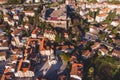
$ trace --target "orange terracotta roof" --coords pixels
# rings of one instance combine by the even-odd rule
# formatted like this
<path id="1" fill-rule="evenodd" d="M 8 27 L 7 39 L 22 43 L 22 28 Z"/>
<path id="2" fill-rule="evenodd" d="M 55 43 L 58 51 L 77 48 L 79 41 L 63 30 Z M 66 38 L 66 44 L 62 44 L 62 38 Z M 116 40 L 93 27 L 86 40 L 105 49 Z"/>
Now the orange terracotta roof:
<path id="1" fill-rule="evenodd" d="M 89 16 L 88 15 L 88 20 L 92 20 L 93 18 Z"/>
<path id="2" fill-rule="evenodd" d="M 62 45 L 64 46 L 59 46 L 55 47 L 58 49 L 61 48 L 62 50 L 69 49 L 74 49 L 74 46 L 70 45 Z"/>
<path id="3" fill-rule="evenodd" d="M 23 60 L 22 58 L 19 62 L 18 66 L 17 71 L 19 71 L 22 65 Z"/>
<path id="4" fill-rule="evenodd" d="M 84 65 L 81 64 L 76 63 L 72 64 L 72 67 L 78 67 L 76 66 L 82 67 Z"/>
<path id="5" fill-rule="evenodd" d="M 10 17 L 8 15 L 4 15 L 4 17 Z"/>
<path id="6" fill-rule="evenodd" d="M 26 13 L 34 13 L 34 11 L 23 11 Z"/>
<path id="7" fill-rule="evenodd" d="M 12 34 L 16 34 L 20 33 L 23 29 L 15 29 L 14 33 L 13 31 Z"/>
<path id="8" fill-rule="evenodd" d="M 95 42 L 94 45 L 91 46 L 91 48 L 94 48 L 98 46 L 99 45 L 101 44 L 99 42 Z"/>
<path id="9" fill-rule="evenodd" d="M 111 9 L 107 7 L 104 8 L 100 11 L 109 11 Z"/>
<path id="10" fill-rule="evenodd" d="M 105 17 L 109 15 L 106 13 L 101 14 L 97 15 L 100 17 Z"/>
<path id="11" fill-rule="evenodd" d="M 108 51 L 108 50 L 102 47 L 103 48 L 100 48 L 101 51 L 105 53 L 109 52 Z"/>
<path id="12" fill-rule="evenodd" d="M 84 56 L 88 57 L 90 55 L 90 51 L 89 50 L 85 50 L 83 53 Z"/>
<path id="13" fill-rule="evenodd" d="M 33 34 L 35 34 L 40 31 L 40 28 L 35 28 L 32 33 Z"/>

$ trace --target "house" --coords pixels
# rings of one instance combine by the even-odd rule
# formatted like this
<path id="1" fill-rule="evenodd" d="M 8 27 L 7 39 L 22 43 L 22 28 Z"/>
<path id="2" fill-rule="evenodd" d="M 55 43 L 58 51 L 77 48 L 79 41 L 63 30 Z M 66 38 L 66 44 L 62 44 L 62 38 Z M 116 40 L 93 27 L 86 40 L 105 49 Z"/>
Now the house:
<path id="1" fill-rule="evenodd" d="M 84 50 L 86 51 L 83 51 L 82 56 L 87 59 L 88 58 L 90 57 L 90 53 L 92 53 L 88 50 Z"/>
<path id="2" fill-rule="evenodd" d="M 55 40 L 56 34 L 56 32 L 51 30 L 45 30 L 44 33 L 44 37 L 48 38 L 50 40 Z"/>
<path id="3" fill-rule="evenodd" d="M 109 4 L 107 5 L 109 9 L 110 8 L 112 10 L 117 9 L 115 8 L 119 8 L 119 6 L 115 4 Z"/>
<path id="4" fill-rule="evenodd" d="M 29 20 L 27 16 L 24 16 L 23 19 L 24 22 L 28 22 Z"/>
<path id="5" fill-rule="evenodd" d="M 57 46 L 56 49 L 56 53 L 58 54 L 62 52 L 69 53 L 70 53 L 74 50 L 74 46 L 70 45 L 63 45 L 61 46 Z"/>
<path id="6" fill-rule="evenodd" d="M 42 15 L 43 20 L 44 18 L 46 22 L 49 23 L 54 27 L 58 27 L 62 28 L 67 29 L 67 17 L 65 5 L 61 5 L 61 6 L 50 9 L 45 10 L 46 13 L 48 13 L 50 14 L 45 14 L 43 17 Z M 51 12 L 52 13 L 50 13 L 50 12 Z M 46 16 L 46 19 L 45 17 Z"/>
<path id="7" fill-rule="evenodd" d="M 36 10 L 37 11 L 39 7 L 37 6 L 39 5 L 34 5 L 34 10 Z"/>
<path id="8" fill-rule="evenodd" d="M 1 52 L 0 50 L 0 61 L 6 61 L 7 53 L 4 51 Z"/>
<path id="9" fill-rule="evenodd" d="M 4 4 L 8 2 L 8 0 L 0 0 L 0 4 Z"/>
<path id="10" fill-rule="evenodd" d="M 106 7 L 102 9 L 101 9 L 99 13 L 100 14 L 108 13 L 112 10 L 110 8 Z"/>
<path id="11" fill-rule="evenodd" d="M 12 14 L 16 14 L 16 13 L 15 9 L 11 9 Z"/>
<path id="12" fill-rule="evenodd" d="M 91 46 L 92 50 L 98 49 L 100 47 L 100 43 L 99 42 L 95 42 L 94 45 Z"/>
<path id="13" fill-rule="evenodd" d="M 120 13 L 120 8 L 117 8 L 116 11 L 116 15 L 119 15 Z"/>
<path id="14" fill-rule="evenodd" d="M 34 72 L 30 70 L 30 62 L 31 61 L 27 60 L 20 59 L 19 64 L 18 62 L 17 72 L 14 72 L 15 77 L 20 77 L 18 78 L 22 77 L 20 78 L 26 77 L 30 78 L 34 77 Z"/>
<path id="15" fill-rule="evenodd" d="M 70 77 L 73 78 L 80 80 L 82 80 L 81 76 L 82 78 L 82 69 L 83 65 L 78 63 L 74 63 L 73 62 L 72 67 L 70 74 Z"/>
<path id="16" fill-rule="evenodd" d="M 117 21 L 112 21 L 111 24 L 112 26 L 117 27 L 119 24 L 119 20 L 115 20 Z"/>
<path id="17" fill-rule="evenodd" d="M 100 47 L 99 51 L 101 52 L 102 56 L 107 55 L 108 54 L 108 50 L 104 47 Z"/>
<path id="18" fill-rule="evenodd" d="M 101 3 L 107 0 L 97 0 L 97 2 Z"/>
<path id="19" fill-rule="evenodd" d="M 19 45 L 21 45 L 22 47 L 23 43 L 21 43 L 21 38 L 23 31 L 22 27 L 21 29 L 15 29 L 11 34 L 13 38 L 13 40 L 11 40 L 11 43 L 16 44 L 16 46 Z"/>
<path id="20" fill-rule="evenodd" d="M 41 0 L 34 0 L 35 3 L 39 3 Z"/>
<path id="21" fill-rule="evenodd" d="M 10 30 L 14 31 L 16 28 L 15 26 L 11 26 Z"/>
<path id="22" fill-rule="evenodd" d="M 26 24 L 23 26 L 27 29 L 30 29 L 30 24 Z"/>
<path id="23" fill-rule="evenodd" d="M 113 43 L 114 43 L 119 46 L 120 46 L 120 39 L 113 39 L 115 38 L 112 39 Z"/>
<path id="24" fill-rule="evenodd" d="M 88 22 L 93 22 L 94 20 L 95 19 L 89 16 L 86 18 L 88 18 Z"/>
<path id="25" fill-rule="evenodd" d="M 3 18 L 5 22 L 8 22 L 9 18 L 9 16 L 8 15 L 4 15 Z"/>
<path id="26" fill-rule="evenodd" d="M 83 2 L 79 2 L 77 5 L 78 7 L 82 7 L 80 8 L 84 10 L 86 7 L 86 6 Z"/>
<path id="27" fill-rule="evenodd" d="M 9 50 L 8 38 L 4 36 L 0 36 L 0 50 Z"/>
<path id="28" fill-rule="evenodd" d="M 94 34 L 92 34 L 88 32 L 85 34 L 85 39 L 92 41 L 96 41 L 94 40 L 98 39 L 98 36 Z"/>
<path id="29" fill-rule="evenodd" d="M 19 15 L 15 14 L 14 16 L 13 14 L 13 19 L 15 20 L 19 20 Z"/>
<path id="30" fill-rule="evenodd" d="M 104 31 L 108 25 L 109 24 L 103 24 L 98 27 L 100 29 L 98 30 Z"/>
<path id="31" fill-rule="evenodd" d="M 120 49 L 114 49 L 112 53 L 113 56 L 120 58 Z"/>
<path id="32" fill-rule="evenodd" d="M 106 20 L 106 19 L 108 15 L 107 13 L 105 13 L 97 15 L 95 20 L 99 23 L 105 20 Z"/>
<path id="33" fill-rule="evenodd" d="M 33 0 L 26 0 L 26 3 L 33 3 Z"/>
<path id="34" fill-rule="evenodd" d="M 76 4 L 75 5 L 76 1 L 74 0 L 66 0 L 65 3 L 66 5 L 70 5 L 75 6 Z"/>
<path id="35" fill-rule="evenodd" d="M 99 10 L 96 8 L 92 8 L 91 11 L 93 12 L 97 12 Z"/>
<path id="36" fill-rule="evenodd" d="M 77 62 L 77 58 L 76 55 L 72 55 L 70 58 L 70 63 L 74 63 Z"/>
<path id="37" fill-rule="evenodd" d="M 97 27 L 95 26 L 90 26 L 89 28 L 89 32 L 93 34 L 98 34 L 99 31 Z"/>
<path id="38" fill-rule="evenodd" d="M 38 3 L 42 0 L 26 0 L 26 3 Z"/>
<path id="39" fill-rule="evenodd" d="M 37 27 L 32 31 L 31 36 L 33 38 L 37 38 L 39 33 L 40 33 L 40 28 Z"/>
<path id="40" fill-rule="evenodd" d="M 110 34 L 109 37 L 111 38 L 115 38 L 117 36 L 114 34 Z"/>
<path id="41" fill-rule="evenodd" d="M 22 35 L 22 31 L 25 29 L 21 28 L 19 29 L 15 29 L 11 34 L 13 37 Z"/>
<path id="42" fill-rule="evenodd" d="M 85 10 L 80 10 L 80 12 L 79 12 L 81 16 L 83 16 L 89 13 L 88 9 L 87 11 Z"/>
<path id="43" fill-rule="evenodd" d="M 35 15 L 34 11 L 24 11 L 26 17 L 27 16 L 31 16 L 31 17 L 35 16 Z"/>
<path id="44" fill-rule="evenodd" d="M 8 23 L 10 26 L 15 26 L 15 21 L 13 20 L 9 20 Z"/>
<path id="45" fill-rule="evenodd" d="M 47 55 L 48 56 L 53 55 L 54 52 L 52 48 L 51 50 L 51 48 L 47 46 L 47 49 L 43 50 L 40 51 L 40 54 L 43 55 Z"/>

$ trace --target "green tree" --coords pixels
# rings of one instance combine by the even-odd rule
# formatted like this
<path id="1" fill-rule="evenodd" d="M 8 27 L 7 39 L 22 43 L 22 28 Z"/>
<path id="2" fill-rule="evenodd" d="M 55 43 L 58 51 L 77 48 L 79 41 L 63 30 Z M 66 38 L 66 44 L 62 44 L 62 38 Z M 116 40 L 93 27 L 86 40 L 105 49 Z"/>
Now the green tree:
<path id="1" fill-rule="evenodd" d="M 55 41 L 59 43 L 63 41 L 62 34 L 60 33 L 55 37 Z"/>
<path id="2" fill-rule="evenodd" d="M 17 0 L 13 1 L 15 0 L 8 0 L 8 4 L 14 4 L 16 1 Z"/>
<path id="3" fill-rule="evenodd" d="M 3 21 L 3 15 L 1 11 L 0 13 L 0 23 L 4 22 Z"/>
<path id="4" fill-rule="evenodd" d="M 66 62 L 68 62 L 70 59 L 70 55 L 66 53 L 62 52 L 62 54 L 61 52 L 59 56 L 63 59 L 61 60 L 64 60 Z"/>

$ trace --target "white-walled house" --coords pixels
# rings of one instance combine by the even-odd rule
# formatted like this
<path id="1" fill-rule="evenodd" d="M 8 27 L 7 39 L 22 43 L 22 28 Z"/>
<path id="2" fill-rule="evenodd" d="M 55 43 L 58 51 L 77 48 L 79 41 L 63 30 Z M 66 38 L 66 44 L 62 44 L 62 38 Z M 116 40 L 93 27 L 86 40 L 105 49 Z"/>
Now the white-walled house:
<path id="1" fill-rule="evenodd" d="M 44 35 L 44 37 L 48 38 L 50 40 L 55 40 L 56 35 L 55 31 L 47 30 L 45 30 Z"/>
<path id="2" fill-rule="evenodd" d="M 40 28 L 36 27 L 31 34 L 32 39 L 33 38 L 37 38 L 39 33 L 40 33 Z"/>
<path id="3" fill-rule="evenodd" d="M 24 22 L 28 22 L 29 20 L 27 16 L 24 16 L 23 20 Z"/>
<path id="4" fill-rule="evenodd" d="M 94 20 L 95 19 L 89 16 L 88 17 L 88 22 L 93 22 Z"/>
<path id="5" fill-rule="evenodd" d="M 0 61 L 6 61 L 6 56 L 7 56 L 6 52 L 0 52 Z"/>
<path id="6" fill-rule="evenodd" d="M 25 0 L 27 4 L 28 3 L 33 3 L 33 0 Z"/>
<path id="7" fill-rule="evenodd" d="M 117 8 L 116 11 L 116 15 L 120 14 L 120 8 Z"/>
<path id="8" fill-rule="evenodd" d="M 9 20 L 8 23 L 9 25 L 14 26 L 15 25 L 15 21 L 13 20 Z"/>
<path id="9" fill-rule="evenodd" d="M 110 8 L 112 10 L 113 10 L 119 7 L 120 6 L 118 6 L 115 4 L 109 4 L 107 5 L 109 9 Z"/>
<path id="10" fill-rule="evenodd" d="M 97 0 L 97 2 L 101 3 L 102 2 L 107 1 L 105 0 Z"/>
<path id="11" fill-rule="evenodd" d="M 35 16 L 35 15 L 34 11 L 24 11 L 26 17 L 27 16 L 31 16 L 31 17 Z"/>
<path id="12" fill-rule="evenodd" d="M 112 10 L 111 9 L 107 7 L 102 9 L 101 9 L 99 13 L 100 14 L 108 13 Z"/>
<path id="13" fill-rule="evenodd" d="M 100 51 L 102 56 L 103 56 L 108 54 L 108 50 L 102 47 L 102 48 L 99 49 L 99 51 Z"/>
<path id="14" fill-rule="evenodd" d="M 91 46 L 92 50 L 98 49 L 100 47 L 100 43 L 99 42 L 95 42 L 94 45 Z"/>
<path id="15" fill-rule="evenodd" d="M 79 11 L 81 12 L 79 12 L 81 16 L 83 16 L 89 13 L 89 11 L 81 10 Z"/>
<path id="16" fill-rule="evenodd" d="M 15 9 L 13 9 L 11 10 L 12 14 L 15 14 L 16 13 Z"/>
<path id="17" fill-rule="evenodd" d="M 13 38 L 14 41 L 12 41 L 13 44 L 15 40 L 16 47 L 18 45 L 24 45 L 21 43 L 20 36 L 22 35 L 23 29 L 22 28 L 20 29 L 15 29 L 11 34 Z"/>
<path id="18" fill-rule="evenodd" d="M 34 0 L 35 3 L 39 3 L 41 1 L 39 0 Z"/>
<path id="19" fill-rule="evenodd" d="M 9 18 L 9 16 L 8 15 L 4 15 L 3 18 L 5 22 L 8 22 Z"/>
<path id="20" fill-rule="evenodd" d="M 89 32 L 93 34 L 98 34 L 99 31 L 97 27 L 93 26 L 90 26 L 89 28 Z"/>
<path id="21" fill-rule="evenodd" d="M 13 15 L 13 19 L 15 20 L 19 20 L 19 15 L 15 15 L 17 14 Z"/>
<path id="22" fill-rule="evenodd" d="M 120 49 L 114 49 L 112 53 L 113 56 L 120 58 Z"/>
<path id="23" fill-rule="evenodd" d="M 119 21 L 120 20 L 116 21 L 112 21 L 111 24 L 111 25 L 115 27 L 119 25 L 120 24 Z"/>
<path id="24" fill-rule="evenodd" d="M 88 58 L 90 57 L 90 51 L 89 50 L 85 50 L 84 52 L 83 50 L 82 56 L 87 59 Z"/>
<path id="25" fill-rule="evenodd" d="M 99 14 L 97 17 L 96 15 L 96 19 L 95 19 L 98 23 L 103 21 L 106 20 L 106 19 L 108 15 L 107 13 L 102 13 L 104 14 Z"/>
<path id="26" fill-rule="evenodd" d="M 55 52 L 51 49 L 49 50 L 44 50 L 40 51 L 41 56 L 42 55 L 46 55 L 49 56 Z"/>
<path id="27" fill-rule="evenodd" d="M 58 54 L 62 52 L 69 53 L 70 53 L 74 50 L 74 46 L 70 45 L 64 45 L 62 46 L 57 46 L 56 49 L 56 53 Z"/>
<path id="28" fill-rule="evenodd" d="M 34 3 L 32 2 L 38 3 L 41 1 L 39 0 L 26 0 L 26 3 Z"/>
<path id="29" fill-rule="evenodd" d="M 27 30 L 28 28 L 29 30 L 30 26 L 29 24 L 25 24 L 24 26 Z"/>

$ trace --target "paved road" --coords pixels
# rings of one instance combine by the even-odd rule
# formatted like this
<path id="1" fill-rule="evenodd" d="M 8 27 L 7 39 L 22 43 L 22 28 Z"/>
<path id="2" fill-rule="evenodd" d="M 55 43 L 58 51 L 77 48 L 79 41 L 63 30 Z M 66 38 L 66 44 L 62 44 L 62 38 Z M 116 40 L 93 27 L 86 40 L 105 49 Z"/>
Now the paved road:
<path id="1" fill-rule="evenodd" d="M 62 64 L 61 61 L 58 60 L 56 64 L 50 66 L 48 63 L 49 62 L 42 63 L 38 65 L 37 66 L 35 72 L 35 76 L 37 77 L 41 77 L 45 76 L 47 79 L 52 80 L 53 80 L 54 77 L 54 80 L 57 80 L 58 76 L 57 73 L 60 68 Z"/>

